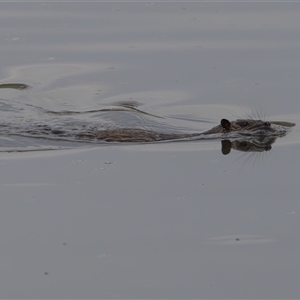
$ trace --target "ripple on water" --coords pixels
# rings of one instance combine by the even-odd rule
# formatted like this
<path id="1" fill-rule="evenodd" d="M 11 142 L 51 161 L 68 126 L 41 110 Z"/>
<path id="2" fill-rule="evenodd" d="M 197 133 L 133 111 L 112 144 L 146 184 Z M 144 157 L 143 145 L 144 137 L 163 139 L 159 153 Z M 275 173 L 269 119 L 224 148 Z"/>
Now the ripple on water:
<path id="1" fill-rule="evenodd" d="M 72 103 L 64 100 L 48 98 L 43 92 L 38 91 L 23 83 L 5 83 L 0 86 L 1 90 L 9 90 L 20 93 L 0 100 L 0 116 L 1 120 L 0 127 L 0 151 L 26 151 L 80 147 L 95 144 L 106 144 L 102 141 L 93 139 L 81 139 L 77 136 L 83 133 L 87 136 L 94 136 L 98 130 L 114 128 L 135 128 L 167 133 L 180 133 L 203 132 L 218 124 L 220 119 L 224 117 L 224 111 L 230 111 L 234 115 L 241 108 L 232 106 L 216 105 L 175 105 L 168 102 L 163 105 L 155 101 L 150 105 L 145 105 L 141 102 L 134 100 L 137 95 L 111 97 L 100 103 L 89 106 Z M 287 126 L 287 121 L 283 124 L 277 122 L 274 126 Z M 141 100 L 143 99 L 142 93 L 138 93 Z M 159 98 L 158 94 L 153 93 L 151 97 L 155 96 Z M 210 137 L 206 136 L 206 139 L 216 138 L 216 136 Z M 124 102 L 124 97 L 131 99 Z M 233 135 L 228 138 L 238 138 Z M 201 139 L 196 137 L 193 141 Z M 213 118 L 207 118 L 211 114 Z"/>

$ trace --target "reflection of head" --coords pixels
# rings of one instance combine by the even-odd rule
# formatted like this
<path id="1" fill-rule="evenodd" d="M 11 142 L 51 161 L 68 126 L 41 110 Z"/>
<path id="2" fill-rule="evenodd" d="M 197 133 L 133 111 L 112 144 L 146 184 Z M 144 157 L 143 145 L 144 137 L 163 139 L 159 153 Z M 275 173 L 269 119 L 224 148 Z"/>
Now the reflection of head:
<path id="1" fill-rule="evenodd" d="M 260 137 L 262 138 L 258 138 L 249 140 L 232 140 L 234 141 L 226 140 L 221 140 L 222 148 L 221 150 L 223 155 L 226 155 L 230 153 L 232 149 L 243 152 L 259 152 L 270 151 L 272 147 L 271 145 L 276 142 L 276 138 L 272 138 Z"/>

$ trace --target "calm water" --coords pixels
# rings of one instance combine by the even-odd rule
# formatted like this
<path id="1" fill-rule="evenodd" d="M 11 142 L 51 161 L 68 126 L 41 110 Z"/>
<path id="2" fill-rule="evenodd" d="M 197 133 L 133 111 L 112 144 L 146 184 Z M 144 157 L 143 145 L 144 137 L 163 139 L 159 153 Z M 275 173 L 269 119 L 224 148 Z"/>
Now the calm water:
<path id="1" fill-rule="evenodd" d="M 300 272 L 299 253 L 300 199 L 299 174 L 300 110 L 299 93 L 300 3 L 173 3 L 144 2 L 136 3 L 77 3 L 0 3 L 1 66 L 0 71 L 0 161 L 1 167 L 0 298 L 296 298 L 300 296 L 299 278 Z M 241 152 L 235 147 L 229 148 L 218 140 L 122 145 L 78 141 L 74 136 L 79 132 L 104 128 L 129 127 L 150 129 L 168 132 L 201 132 L 218 124 L 222 118 L 232 119 L 248 116 L 297 123 L 288 135 L 270 142 L 267 151 Z M 50 130 L 65 131 L 59 138 Z"/>

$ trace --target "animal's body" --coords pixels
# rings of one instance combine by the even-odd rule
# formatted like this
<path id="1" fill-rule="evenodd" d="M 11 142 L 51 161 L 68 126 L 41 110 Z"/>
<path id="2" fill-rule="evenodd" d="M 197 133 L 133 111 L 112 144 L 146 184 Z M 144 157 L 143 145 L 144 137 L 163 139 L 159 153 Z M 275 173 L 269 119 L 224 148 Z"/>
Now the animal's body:
<path id="1" fill-rule="evenodd" d="M 226 119 L 222 119 L 220 124 L 207 131 L 200 133 L 162 133 L 149 130 L 130 128 L 110 129 L 97 131 L 96 133 L 90 134 L 78 134 L 78 138 L 94 138 L 103 140 L 109 142 L 151 142 L 169 140 L 174 140 L 195 137 L 203 135 L 220 134 L 224 134 L 235 131 L 236 132 L 252 135 L 266 135 L 270 133 L 276 133 L 276 129 L 272 128 L 272 122 L 267 122 L 260 120 L 244 119 L 240 119 L 231 122 Z M 288 127 L 295 125 L 289 122 L 290 126 Z"/>

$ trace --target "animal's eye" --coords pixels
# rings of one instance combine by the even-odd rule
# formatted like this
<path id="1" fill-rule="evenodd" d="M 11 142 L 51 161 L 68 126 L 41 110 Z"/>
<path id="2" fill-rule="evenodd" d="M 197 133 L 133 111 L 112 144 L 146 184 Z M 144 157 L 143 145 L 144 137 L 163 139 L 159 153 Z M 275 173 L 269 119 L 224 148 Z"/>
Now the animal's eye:
<path id="1" fill-rule="evenodd" d="M 264 122 L 264 126 L 269 127 L 271 126 L 270 122 Z"/>
<path id="2" fill-rule="evenodd" d="M 247 122 L 245 122 L 241 125 L 244 127 L 248 126 L 250 124 Z"/>

